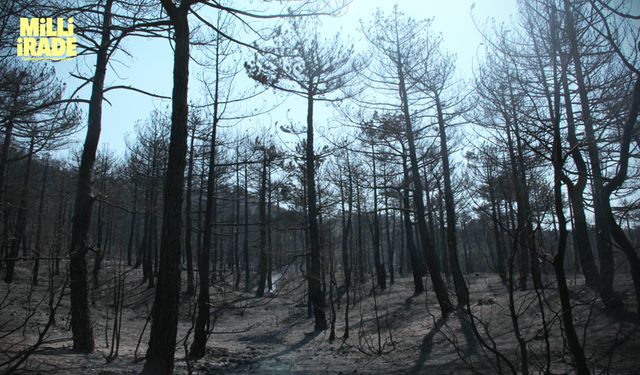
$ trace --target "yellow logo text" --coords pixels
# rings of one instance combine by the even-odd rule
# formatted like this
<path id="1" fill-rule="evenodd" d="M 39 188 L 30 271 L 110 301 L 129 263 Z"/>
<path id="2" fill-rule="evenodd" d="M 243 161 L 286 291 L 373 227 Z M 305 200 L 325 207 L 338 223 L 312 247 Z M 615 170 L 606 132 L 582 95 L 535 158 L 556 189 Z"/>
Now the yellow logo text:
<path id="1" fill-rule="evenodd" d="M 74 21 L 72 17 L 67 19 L 61 18 L 54 19 L 52 18 L 20 18 L 20 36 L 17 40 L 17 56 L 22 57 L 23 60 L 45 60 L 60 61 L 69 59 L 76 56 L 77 39 L 74 36 Z"/>

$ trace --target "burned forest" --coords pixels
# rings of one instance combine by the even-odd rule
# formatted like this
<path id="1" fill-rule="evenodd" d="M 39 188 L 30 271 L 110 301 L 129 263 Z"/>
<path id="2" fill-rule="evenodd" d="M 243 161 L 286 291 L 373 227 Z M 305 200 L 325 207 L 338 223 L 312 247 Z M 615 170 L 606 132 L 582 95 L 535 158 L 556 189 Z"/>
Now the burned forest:
<path id="1" fill-rule="evenodd" d="M 632 0 L 475 0 L 378 2 L 363 0 L 236 1 L 216 0 L 2 0 L 0 6 L 0 374 L 345 374 L 638 374 L 640 365 L 640 3 Z"/>

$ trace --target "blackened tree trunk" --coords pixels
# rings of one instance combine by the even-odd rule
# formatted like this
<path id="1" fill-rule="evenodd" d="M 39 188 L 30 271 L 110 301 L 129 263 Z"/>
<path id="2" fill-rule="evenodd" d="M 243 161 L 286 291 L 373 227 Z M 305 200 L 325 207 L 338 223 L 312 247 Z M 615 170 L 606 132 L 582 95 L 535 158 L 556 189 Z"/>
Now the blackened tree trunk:
<path id="1" fill-rule="evenodd" d="M 0 200 L 1 208 L 0 215 L 2 215 L 3 228 L 1 236 L 0 255 L 6 259 L 7 268 L 13 268 L 12 259 L 9 253 L 9 240 L 10 234 L 8 213 L 8 204 L 6 196 L 5 176 L 7 172 L 7 161 L 11 147 L 14 128 L 14 121 L 17 101 L 20 94 L 20 90 L 21 82 L 17 82 L 12 97 L 12 108 L 9 112 L 9 115 L 4 126 L 4 137 L 2 147 L 0 150 Z M 4 279 L 12 280 L 12 277 Z M 0 268 L 1 271 L 1 263 Z"/>
<path id="2" fill-rule="evenodd" d="M 334 247 L 332 243 L 329 249 L 329 296 L 331 316 L 330 319 L 330 329 L 329 342 L 335 340 L 335 331 L 336 315 L 336 311 L 334 297 L 334 290 L 337 285 L 335 276 L 334 257 Z"/>
<path id="3" fill-rule="evenodd" d="M 393 221 L 392 223 L 389 217 L 389 209 L 388 194 L 385 194 L 385 227 L 386 231 L 387 253 L 387 258 L 389 274 L 389 280 L 391 285 L 393 285 L 395 281 L 395 273 L 394 260 L 395 246 L 394 242 L 395 238 L 395 215 L 393 215 Z"/>
<path id="4" fill-rule="evenodd" d="M 362 217 L 361 200 L 360 185 L 358 182 L 356 185 L 356 222 L 357 226 L 356 235 L 357 259 L 358 265 L 358 283 L 363 285 L 366 281 L 365 272 L 364 247 L 362 228 Z"/>
<path id="5" fill-rule="evenodd" d="M 553 187 L 555 212 L 558 219 L 558 241 L 557 248 L 553 261 L 562 309 L 561 315 L 567 343 L 575 363 L 577 374 L 584 375 L 589 374 L 585 356 L 574 326 L 569 290 L 567 285 L 564 266 L 564 261 L 566 250 L 566 243 L 568 235 L 566 227 L 567 221 L 564 214 L 563 205 L 562 186 L 564 159 L 561 136 L 560 99 L 560 84 L 557 77 L 558 67 L 555 58 L 555 54 L 560 52 L 555 14 L 555 7 L 553 7 L 552 15 L 550 24 L 552 37 L 552 64 L 554 76 L 553 103 L 553 111 L 550 107 L 550 115 L 553 126 L 553 145 L 552 162 L 554 173 L 554 183 Z"/>
<path id="6" fill-rule="evenodd" d="M 630 154 L 630 145 L 632 140 L 640 110 L 640 73 L 635 82 L 633 90 L 632 101 L 628 116 L 624 124 L 622 136 L 620 142 L 620 152 L 618 160 L 618 168 L 616 174 L 603 188 L 603 210 L 606 215 L 607 220 L 606 224 L 611 232 L 613 237 L 627 258 L 629 263 L 631 276 L 633 281 L 636 298 L 638 315 L 640 312 L 640 261 L 634 245 L 621 227 L 613 214 L 610 199 L 612 193 L 622 186 L 627 177 Z"/>
<path id="7" fill-rule="evenodd" d="M 566 277 L 564 269 L 564 260 L 566 249 L 566 241 L 568 236 L 566 226 L 566 221 L 562 206 L 562 198 L 560 178 L 559 176 L 554 179 L 554 198 L 559 227 L 559 233 L 557 249 L 553 259 L 553 264 L 556 276 L 562 309 L 561 315 L 568 346 L 575 362 L 575 366 L 578 374 L 589 374 L 589 372 L 583 350 L 579 340 L 573 323 L 572 308 L 569 290 L 567 286 Z"/>
<path id="8" fill-rule="evenodd" d="M 512 225 L 515 230 L 513 245 L 513 251 L 518 257 L 518 288 L 521 290 L 526 290 L 529 271 L 529 255 L 526 249 L 526 236 L 525 232 L 527 213 L 524 200 L 528 199 L 523 191 L 524 187 L 521 181 L 515 154 L 515 142 L 513 141 L 511 120 L 505 117 L 505 124 L 507 140 L 507 147 L 509 156 L 511 180 L 516 199 L 517 211 L 517 226 Z M 511 217 L 513 220 L 513 210 L 511 210 Z"/>
<path id="9" fill-rule="evenodd" d="M 404 229 L 404 223 L 402 214 L 401 212 L 400 221 L 401 219 L 400 229 L 401 233 L 400 234 L 400 245 L 398 265 L 398 272 L 401 277 L 404 277 L 406 272 L 406 268 L 408 264 L 407 260 L 408 259 L 406 252 L 405 236 Z M 398 207 L 402 208 L 404 207 L 403 200 L 403 191 L 399 191 L 398 200 Z"/>
<path id="10" fill-rule="evenodd" d="M 111 38 L 111 11 L 114 0 L 106 0 L 103 16 L 102 33 L 100 45 L 97 51 L 95 72 L 89 106 L 87 130 L 78 172 L 74 212 L 72 221 L 71 240 L 69 247 L 70 261 L 69 265 L 71 304 L 71 323 L 74 351 L 88 353 L 94 351 L 94 340 L 88 301 L 86 252 L 91 218 L 93 200 L 91 185 L 92 173 L 101 131 L 101 123 L 103 92 L 108 60 L 109 46 Z"/>
<path id="11" fill-rule="evenodd" d="M 469 274 L 474 272 L 474 268 L 471 262 L 470 257 L 470 246 L 469 248 L 470 237 L 468 231 L 467 222 L 463 221 L 462 224 L 462 238 L 464 239 L 463 244 L 465 263 L 465 273 Z M 480 249 L 480 245 L 481 241 L 477 236 L 474 236 L 475 243 L 478 244 L 478 249 Z M 494 255 L 496 254 L 491 254 Z"/>
<path id="12" fill-rule="evenodd" d="M 446 216 L 447 242 L 448 258 L 454 282 L 454 286 L 456 291 L 458 306 L 466 306 L 468 301 L 468 291 L 466 283 L 460 267 L 457 249 L 456 222 L 455 206 L 453 190 L 451 184 L 451 171 L 449 163 L 449 156 L 447 143 L 444 117 L 442 109 L 442 105 L 439 97 L 437 93 L 434 97 L 436 106 L 440 141 L 440 150 L 443 167 L 444 189 L 444 196 Z"/>
<path id="13" fill-rule="evenodd" d="M 490 182 L 488 187 L 489 193 L 489 198 L 491 207 L 492 223 L 492 227 L 496 252 L 496 270 L 503 284 L 507 282 L 507 277 L 505 268 L 506 254 L 505 248 L 504 246 L 502 232 L 499 227 L 500 220 L 499 213 L 500 207 L 498 202 L 496 202 L 495 191 L 495 187 L 493 186 L 493 182 Z"/>
<path id="14" fill-rule="evenodd" d="M 266 232 L 266 205 L 267 173 L 267 159 L 266 150 L 264 150 L 261 172 L 259 198 L 258 206 L 259 216 L 259 268 L 258 283 L 255 295 L 258 297 L 263 297 L 267 274 L 267 263 L 266 240 L 267 233 Z"/>
<path id="15" fill-rule="evenodd" d="M 532 211 L 530 206 L 529 187 L 526 174 L 526 165 L 522 133 L 520 127 L 520 120 L 517 114 L 517 101 L 512 84 L 512 76 L 507 74 L 509 94 L 508 96 L 511 109 L 512 118 L 507 118 L 506 123 L 507 133 L 509 140 L 509 149 L 512 168 L 512 174 L 515 188 L 517 208 L 517 217 L 518 227 L 516 228 L 518 239 L 518 247 L 520 252 L 519 277 L 520 289 L 524 291 L 527 287 L 527 276 L 530 272 L 535 289 L 543 289 L 543 285 L 540 272 L 532 220 Z"/>
<path id="16" fill-rule="evenodd" d="M 45 167 L 43 172 L 41 188 L 38 209 L 36 228 L 35 250 L 34 255 L 34 261 L 32 273 L 32 281 L 33 285 L 38 285 L 39 281 L 38 278 L 41 249 L 42 227 L 42 218 L 44 209 L 44 205 L 46 188 L 49 167 L 49 163 L 48 159 L 45 163 Z"/>
<path id="17" fill-rule="evenodd" d="M 580 100 L 582 121 L 584 126 L 585 140 L 590 163 L 592 179 L 592 189 L 597 252 L 600 264 L 600 278 L 602 293 L 607 298 L 604 302 L 607 307 L 612 308 L 620 307 L 623 303 L 616 295 L 613 289 L 614 261 L 610 238 L 611 234 L 607 224 L 608 218 L 603 209 L 603 201 L 602 192 L 604 183 L 598 146 L 592 118 L 587 85 L 582 65 L 572 5 L 569 0 L 564 0 L 565 28 L 570 49 L 569 53 L 573 62 L 575 82 Z"/>
<path id="18" fill-rule="evenodd" d="M 422 277 L 425 273 L 423 269 L 424 267 L 417 254 L 417 249 L 413 237 L 413 228 L 410 216 L 411 208 L 409 201 L 409 189 L 405 188 L 402 193 L 403 207 L 403 219 L 405 231 L 405 242 L 411 265 L 414 285 L 414 291 L 415 295 L 423 293 L 425 289 Z"/>
<path id="19" fill-rule="evenodd" d="M 96 238 L 97 236 L 96 245 L 94 251 L 95 255 L 91 275 L 92 273 L 92 304 L 95 305 L 95 294 L 99 287 L 99 271 L 100 269 L 104 251 L 102 243 L 104 223 L 104 206 L 102 200 L 98 205 L 96 216 Z"/>
<path id="20" fill-rule="evenodd" d="M 92 271 L 92 305 L 95 305 L 95 296 L 96 292 L 99 288 L 99 273 L 104 255 L 103 238 L 103 234 L 105 226 L 104 220 L 105 214 L 105 210 L 103 201 L 98 202 L 98 209 L 96 215 L 97 216 L 95 233 L 97 238 L 94 250 L 95 254 L 94 259 L 94 263 Z M 106 182 L 108 167 L 108 155 L 105 154 L 101 157 L 99 169 L 101 173 L 100 178 L 100 190 L 105 193 L 106 189 Z"/>
<path id="21" fill-rule="evenodd" d="M 60 184 L 57 213 L 57 217 L 55 227 L 55 231 L 53 243 L 51 249 L 53 260 L 54 275 L 59 275 L 60 273 L 59 263 L 63 240 L 65 236 L 65 214 L 67 205 L 65 199 L 65 179 L 64 174 L 62 174 Z"/>
<path id="22" fill-rule="evenodd" d="M 213 224 L 215 220 L 215 180 L 216 144 L 218 121 L 218 79 L 217 75 L 214 96 L 214 113 L 212 134 L 210 141 L 209 166 L 207 180 L 207 197 L 205 209 L 203 241 L 198 260 L 198 272 L 200 280 L 198 298 L 198 311 L 194 331 L 194 339 L 189 352 L 189 356 L 193 358 L 201 358 L 205 353 L 210 319 L 209 306 L 209 269 L 210 255 L 213 239 Z"/>
<path id="23" fill-rule="evenodd" d="M 438 193 L 436 201 L 437 203 L 438 217 L 439 227 L 437 232 L 434 232 L 435 241 L 437 252 L 440 256 L 440 263 L 442 266 L 445 277 L 449 284 L 451 277 L 451 269 L 450 264 L 446 229 L 444 208 L 443 195 L 439 178 L 436 182 Z M 429 207 L 430 203 L 431 202 L 427 201 Z"/>
<path id="24" fill-rule="evenodd" d="M 210 249 L 210 254 L 208 255 L 210 260 L 210 278 L 212 282 L 216 282 L 217 268 L 217 264 L 220 252 L 219 247 L 219 240 L 217 236 L 213 232 L 215 225 L 217 208 L 216 189 L 215 182 L 211 194 L 211 198 L 212 202 L 211 209 L 211 223 L 212 229 Z M 214 152 L 216 148 L 212 148 L 212 152 Z M 207 196 L 209 196 L 209 192 L 207 192 Z M 215 180 L 215 173 L 213 177 Z"/>
<path id="25" fill-rule="evenodd" d="M 318 207 L 318 221 L 319 234 L 323 227 L 324 229 L 322 212 L 319 208 L 323 206 L 322 197 L 323 190 L 322 189 L 319 180 L 316 188 L 317 196 L 317 200 L 316 207 Z M 321 276 L 321 292 L 324 298 L 327 294 L 326 271 L 326 267 L 327 261 L 325 255 L 321 253 L 320 261 L 321 267 L 320 266 Z M 319 235 L 320 248 L 323 249 L 322 239 Z"/>
<path id="26" fill-rule="evenodd" d="M 240 197 L 239 156 L 239 148 L 236 148 L 236 152 L 235 187 L 235 212 L 234 219 L 235 221 L 234 230 L 234 290 L 239 289 L 241 279 L 240 266 L 239 241 L 240 221 Z"/>
<path id="27" fill-rule="evenodd" d="M 414 137 L 412 122 L 409 110 L 409 104 L 405 82 L 403 67 L 399 59 L 397 67 L 399 82 L 399 91 L 407 136 L 407 142 L 409 150 L 410 169 L 413 181 L 414 189 L 414 198 L 416 209 L 416 217 L 418 225 L 418 229 L 424 251 L 426 261 L 433 286 L 443 316 L 447 315 L 453 311 L 453 306 L 449 298 L 446 287 L 441 275 L 431 236 L 430 236 L 425 218 L 426 214 L 423 198 L 423 189 L 419 171 L 419 166 Z"/>
<path id="28" fill-rule="evenodd" d="M 156 166 L 158 163 L 156 149 L 154 145 L 152 156 L 149 161 L 149 169 L 151 172 L 151 176 L 146 182 L 147 185 L 145 195 L 146 203 L 145 210 L 144 235 L 141 245 L 143 260 L 143 281 L 148 281 L 148 289 L 155 288 L 154 258 L 154 254 L 157 253 L 157 212 L 156 207 L 157 203 L 156 190 Z"/>
<path id="29" fill-rule="evenodd" d="M 327 330 L 327 322 L 324 310 L 325 304 L 324 297 L 321 287 L 321 270 L 322 266 L 321 261 L 320 247 L 319 228 L 317 220 L 318 216 L 315 176 L 314 130 L 313 129 L 313 113 L 314 95 L 310 88 L 307 98 L 307 122 L 305 158 L 305 171 L 307 191 L 308 228 L 309 232 L 310 268 L 308 273 L 309 283 L 309 291 L 315 319 L 315 331 Z M 310 82 L 309 87 L 313 87 L 313 82 Z"/>
<path id="30" fill-rule="evenodd" d="M 198 272 L 200 280 L 198 299 L 198 311 L 194 331 L 194 340 L 189 351 L 189 355 L 193 358 L 201 358 L 205 353 L 210 321 L 209 304 L 209 269 L 210 255 L 213 239 L 213 225 L 215 221 L 216 206 L 215 187 L 215 173 L 217 132 L 219 117 L 218 111 L 219 97 L 219 50 L 221 36 L 217 34 L 216 46 L 215 77 L 213 111 L 213 124 L 210 142 L 209 159 L 209 165 L 207 179 L 207 185 L 203 240 L 198 259 Z M 214 259 L 214 276 L 215 274 L 215 257 Z"/>
<path id="31" fill-rule="evenodd" d="M 20 201 L 13 231 L 9 245 L 9 251 L 7 264 L 7 268 L 4 281 L 7 283 L 12 283 L 14 276 L 16 258 L 18 257 L 21 242 L 25 239 L 25 235 L 27 215 L 27 197 L 29 186 L 31 165 L 35 139 L 32 136 L 30 143 L 26 162 L 23 182 L 20 195 Z"/>
<path id="32" fill-rule="evenodd" d="M 573 111 L 568 77 L 565 73 L 562 77 L 562 82 L 566 116 L 567 136 L 571 150 L 571 155 L 577 170 L 578 180 L 574 183 L 569 179 L 563 179 L 566 185 L 573 215 L 573 220 L 574 230 L 573 235 L 574 245 L 578 251 L 580 263 L 585 279 L 586 284 L 594 290 L 601 294 L 601 298 L 605 301 L 616 296 L 605 296 L 606 291 L 601 288 L 600 275 L 595 263 L 590 240 L 583 199 L 583 194 L 587 184 L 588 174 L 587 166 L 582 156 L 576 134 L 576 128 Z M 563 66 L 567 62 L 563 60 Z"/>
<path id="33" fill-rule="evenodd" d="M 127 265 L 132 267 L 132 260 L 135 234 L 136 230 L 137 212 L 138 188 L 138 184 L 136 179 L 132 179 L 133 187 L 132 207 L 131 216 L 130 229 L 128 242 L 127 249 Z"/>
<path id="34" fill-rule="evenodd" d="M 410 213 L 412 211 L 409 199 L 409 194 L 410 180 L 406 154 L 403 149 L 403 174 L 402 209 L 405 237 L 406 238 L 405 242 L 411 265 L 414 284 L 414 293 L 419 294 L 425 291 L 423 280 L 422 278 L 425 274 L 424 264 L 420 260 L 414 240 L 413 228 Z"/>
<path id="35" fill-rule="evenodd" d="M 374 260 L 374 264 L 377 282 L 378 285 L 383 291 L 386 287 L 386 273 L 384 265 L 381 255 L 381 247 L 379 215 L 378 210 L 378 190 L 377 183 L 376 160 L 376 154 L 373 144 L 371 156 L 372 157 L 373 201 L 373 210 L 372 214 L 373 218 L 372 223 L 373 228 L 372 232 L 373 236 Z"/>
<path id="36" fill-rule="evenodd" d="M 169 149 L 164 195 L 163 220 L 157 285 L 152 313 L 152 324 L 145 364 L 143 370 L 143 374 L 172 374 L 173 368 L 179 307 L 181 235 L 182 229 L 182 202 L 184 186 L 184 176 L 187 142 L 189 50 L 189 26 L 188 22 L 189 2 L 182 2 L 178 8 L 170 0 L 162 0 L 163 6 L 171 19 L 174 30 L 174 63 L 171 126 Z"/>
<path id="37" fill-rule="evenodd" d="M 250 274 L 249 251 L 249 230 L 248 219 L 249 215 L 248 178 L 248 169 L 246 161 L 244 167 L 244 225 L 243 248 L 243 254 L 245 277 L 245 284 L 244 288 L 245 292 L 248 292 L 250 288 Z"/>
<path id="38" fill-rule="evenodd" d="M 191 134 L 188 163 L 187 180 L 185 203 L 185 252 L 187 267 L 187 285 L 186 294 L 190 296 L 194 293 L 195 289 L 194 284 L 194 280 L 192 240 L 193 225 L 192 214 L 192 202 L 193 180 L 193 171 L 195 162 L 194 157 L 195 149 L 194 151 L 195 135 L 197 128 L 196 122 L 194 122 Z"/>
<path id="39" fill-rule="evenodd" d="M 0 150 L 0 194 L 2 194 L 3 203 L 5 198 L 4 193 L 5 184 L 4 179 L 6 172 L 7 168 L 7 160 L 9 156 L 9 152 L 11 148 L 14 126 L 14 122 L 13 118 L 16 115 L 12 112 L 10 112 L 6 123 L 4 126 L 4 137 L 2 147 Z M 13 99 L 13 106 L 15 106 L 17 99 L 19 95 L 19 84 L 17 84 Z"/>
<path id="40" fill-rule="evenodd" d="M 267 290 L 271 292 L 273 289 L 273 280 L 272 276 L 273 264 L 273 241 L 272 234 L 273 236 L 272 223 L 272 183 L 271 178 L 272 174 L 271 165 L 270 163 L 268 167 L 267 178 L 267 211 L 266 215 L 267 223 L 266 222 L 267 230 Z M 276 207 L 280 206 L 276 200 Z M 277 235 L 276 237 L 276 243 L 277 241 Z"/>
<path id="41" fill-rule="evenodd" d="M 148 181 L 145 190 L 145 207 L 142 240 L 140 244 L 139 254 L 141 254 L 141 258 L 143 274 L 143 278 L 142 283 L 148 280 L 149 277 L 153 278 L 152 272 L 151 255 L 151 219 L 152 215 L 151 210 L 151 194 Z"/>
<path id="42" fill-rule="evenodd" d="M 520 122 L 518 118 L 514 118 L 513 124 L 513 128 L 516 144 L 516 154 L 518 178 L 522 194 L 520 198 L 521 201 L 518 207 L 518 212 L 521 217 L 522 226 L 519 232 L 521 245 L 526 251 L 523 250 L 523 258 L 527 254 L 529 265 L 529 272 L 531 273 L 533 284 L 536 289 L 541 289 L 545 287 L 542 282 L 532 220 L 533 216 L 531 208 L 529 195 L 530 193 L 527 181 L 523 142 L 520 129 Z M 515 100 L 512 93 L 511 101 L 515 106 Z"/>
<path id="43" fill-rule="evenodd" d="M 199 174 L 199 180 L 198 199 L 196 220 L 198 231 L 197 230 L 196 247 L 196 253 L 199 257 L 199 252 L 202 247 L 203 231 L 203 224 L 202 215 L 204 211 L 203 204 L 203 198 L 206 192 L 206 176 L 205 167 L 207 158 L 206 152 L 202 152 L 202 159 L 200 160 L 201 170 Z"/>
<path id="44" fill-rule="evenodd" d="M 431 194 L 425 194 L 426 202 L 428 226 L 429 231 L 434 235 L 434 245 L 436 249 L 438 248 L 437 237 L 438 232 L 436 229 L 435 222 L 438 217 L 434 218 L 434 214 L 435 208 L 431 200 Z M 445 275 L 448 275 L 448 262 L 442 262 L 442 259 L 438 259 L 439 264 L 441 264 L 444 269 Z M 425 171 L 425 189 L 427 192 L 431 190 L 430 187 L 428 178 L 426 176 L 426 169 Z M 424 261 L 425 257 L 422 251 L 417 254 Z M 436 254 L 436 256 L 442 258 L 446 259 L 446 254 Z M 416 241 L 419 245 L 419 237 L 416 233 Z M 415 215 L 415 203 L 413 210 Z M 425 276 L 427 270 L 425 268 Z"/>
<path id="45" fill-rule="evenodd" d="M 344 318 L 345 322 L 345 326 L 343 336 L 344 340 L 348 338 L 350 333 L 349 320 L 350 295 L 351 281 L 351 261 L 350 250 L 352 226 L 353 193 L 352 176 L 348 151 L 347 152 L 346 159 L 347 165 L 349 186 L 347 193 L 345 190 L 343 179 L 339 181 L 341 209 L 342 233 L 341 251 L 343 272 L 344 276 L 344 282 L 346 297 L 345 314 Z M 347 201 L 347 210 L 345 210 L 345 201 Z"/>
<path id="46" fill-rule="evenodd" d="M 9 242 L 10 232 L 8 202 L 6 198 L 7 188 L 5 181 L 5 177 L 7 173 L 8 159 L 13 140 L 13 135 L 15 123 L 14 122 L 17 116 L 18 104 L 18 100 L 21 95 L 23 82 L 24 74 L 15 72 L 14 82 L 13 82 L 15 90 L 11 93 L 11 105 L 3 128 L 4 137 L 2 147 L 0 150 L 0 202 L 1 208 L 0 215 L 2 216 L 3 228 L 1 235 L 0 255 L 6 259 L 7 269 L 12 268 L 6 272 L 13 274 L 14 261 L 12 256 L 9 253 Z M 12 280 L 13 275 L 10 277 L 5 277 L 5 280 Z M 2 268 L 2 264 L 0 264 L 0 271 Z"/>

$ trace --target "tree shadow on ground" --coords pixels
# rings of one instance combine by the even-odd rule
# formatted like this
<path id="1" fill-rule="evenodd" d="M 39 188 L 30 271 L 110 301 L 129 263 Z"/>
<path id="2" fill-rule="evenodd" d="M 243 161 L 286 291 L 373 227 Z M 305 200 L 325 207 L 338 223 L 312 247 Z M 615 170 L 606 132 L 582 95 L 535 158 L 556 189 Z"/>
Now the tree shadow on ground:
<path id="1" fill-rule="evenodd" d="M 410 373 L 423 373 L 427 362 L 431 357 L 433 353 L 435 344 L 434 340 L 437 335 L 442 332 L 443 328 L 455 317 L 460 322 L 460 330 L 464 338 L 466 343 L 465 347 L 456 346 L 454 350 L 458 351 L 458 355 L 467 357 L 477 353 L 477 343 L 470 323 L 468 320 L 468 316 L 463 308 L 459 308 L 455 315 L 446 316 L 442 316 L 437 320 L 432 328 L 423 339 L 420 350 L 420 355 Z M 450 336 L 447 340 L 449 345 L 458 345 L 451 341 Z"/>
<path id="2" fill-rule="evenodd" d="M 446 324 L 447 318 L 446 316 L 441 316 L 435 323 L 431 330 L 427 334 L 423 339 L 420 351 L 420 355 L 412 371 L 412 373 L 420 372 L 424 370 L 424 366 L 426 362 L 430 357 L 432 353 L 434 345 L 434 340 L 436 336 L 444 326 Z"/>
<path id="3" fill-rule="evenodd" d="M 299 321 L 293 322 L 287 325 L 283 328 L 278 328 L 259 335 L 254 335 L 238 338 L 239 341 L 255 343 L 256 344 L 263 344 L 267 343 L 274 344 L 284 344 L 284 340 L 283 336 L 288 332 L 289 332 L 295 327 L 304 323 L 305 323 L 304 319 Z"/>
<path id="4" fill-rule="evenodd" d="M 421 293 L 416 293 L 414 292 L 410 297 L 406 298 L 403 304 L 403 307 L 404 311 L 407 311 L 411 309 L 415 298 L 423 294 Z"/>
<path id="5" fill-rule="evenodd" d="M 299 350 L 312 341 L 321 333 L 319 332 L 313 332 L 304 335 L 304 336 L 301 340 L 294 344 L 286 347 L 280 351 L 275 353 L 258 358 L 250 365 L 250 372 L 254 374 L 286 374 L 291 373 L 292 363 L 281 359 L 285 355 L 293 353 Z"/>
<path id="6" fill-rule="evenodd" d="M 295 352 L 303 347 L 309 343 L 321 333 L 320 331 L 316 331 L 309 333 L 305 333 L 304 337 L 298 342 L 276 353 L 264 357 L 264 359 L 275 359 L 288 354 Z"/>
<path id="7" fill-rule="evenodd" d="M 467 312 L 464 307 L 459 307 L 456 312 L 456 316 L 460 323 L 460 329 L 465 339 L 467 345 L 466 348 L 463 352 L 466 356 L 477 354 L 478 350 L 478 343 L 474 334 L 472 325 L 469 319 L 472 319 Z"/>
<path id="8" fill-rule="evenodd" d="M 615 308 L 603 309 L 604 313 L 608 316 L 614 319 L 619 322 L 631 323 L 636 325 L 640 324 L 640 318 L 638 313 L 633 311 L 628 310 L 623 307 L 618 307 L 620 308 Z"/>

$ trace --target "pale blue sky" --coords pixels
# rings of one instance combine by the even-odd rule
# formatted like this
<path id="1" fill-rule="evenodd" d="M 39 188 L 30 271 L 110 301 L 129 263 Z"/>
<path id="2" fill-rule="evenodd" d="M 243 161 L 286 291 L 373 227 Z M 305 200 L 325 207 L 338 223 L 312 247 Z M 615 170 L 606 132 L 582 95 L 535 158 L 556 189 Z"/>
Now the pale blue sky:
<path id="1" fill-rule="evenodd" d="M 460 77 L 469 77 L 478 48 L 482 40 L 471 17 L 471 4 L 475 3 L 473 14 L 480 25 L 492 18 L 499 22 L 509 22 L 510 16 L 516 12 L 516 0 L 399 0 L 397 5 L 402 12 L 415 18 L 434 18 L 433 31 L 442 33 L 445 48 L 458 55 L 457 70 Z M 172 50 L 166 40 L 133 39 L 126 42 L 125 47 L 133 57 L 117 54 L 107 75 L 107 83 L 132 85 L 161 95 L 170 96 L 172 83 Z M 125 149 L 125 135 L 132 132 L 136 121 L 146 118 L 154 108 L 162 108 L 171 104 L 168 100 L 154 99 L 128 91 L 111 91 L 105 97 L 111 102 L 104 105 L 101 145 L 108 144 L 109 148 L 121 155 Z M 358 29 L 360 20 L 367 22 L 378 7 L 389 13 L 393 7 L 394 1 L 353 0 L 343 16 L 334 18 L 323 17 L 321 31 L 331 35 L 339 31 L 344 37 L 357 45 L 362 42 Z M 286 122 L 287 112 L 289 120 L 303 122 L 305 114 L 295 110 L 299 102 L 293 98 L 288 98 L 277 110 L 269 115 L 245 121 L 236 127 L 250 127 L 256 124 L 268 124 L 274 121 Z M 77 64 L 83 66 L 86 72 L 93 63 L 93 59 L 87 62 L 77 59 L 56 64 L 56 68 L 62 78 L 66 78 L 70 89 L 78 83 L 66 74 Z M 191 62 L 190 71 L 190 100 L 202 102 L 203 90 L 196 77 L 201 71 L 200 67 Z M 236 87 L 254 85 L 245 76 L 236 82 Z M 273 91 L 268 91 L 258 102 L 270 101 L 274 95 Z M 260 105 L 248 104 L 243 104 L 248 111 Z M 89 89 L 81 91 L 81 96 L 88 97 Z M 77 135 L 79 142 L 84 136 L 84 130 Z"/>

